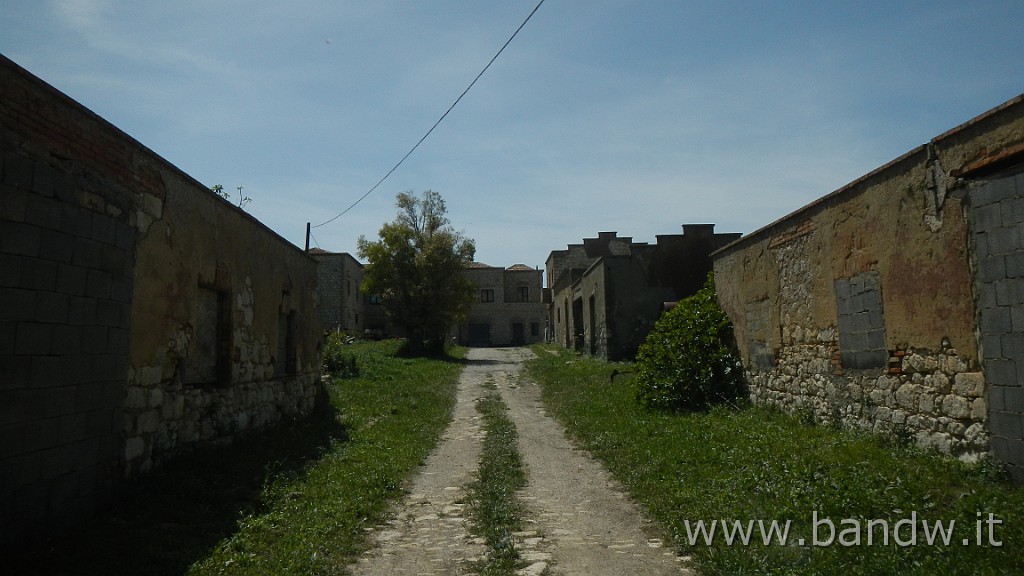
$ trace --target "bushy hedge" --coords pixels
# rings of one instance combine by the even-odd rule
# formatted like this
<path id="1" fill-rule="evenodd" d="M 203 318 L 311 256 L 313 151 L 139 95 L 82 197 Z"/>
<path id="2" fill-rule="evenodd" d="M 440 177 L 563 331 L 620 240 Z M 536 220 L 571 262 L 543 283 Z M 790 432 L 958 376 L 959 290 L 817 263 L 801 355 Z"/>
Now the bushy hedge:
<path id="1" fill-rule="evenodd" d="M 328 372 L 334 376 L 342 378 L 352 378 L 360 375 L 355 355 L 347 351 L 348 344 L 351 338 L 344 333 L 332 332 L 327 337 L 322 352 L 322 362 L 324 371 Z"/>
<path id="2" fill-rule="evenodd" d="M 636 361 L 636 398 L 642 403 L 653 408 L 670 410 L 701 410 L 713 404 L 737 398 L 744 392 L 744 386 L 741 363 L 733 345 L 732 326 L 728 318 L 718 305 L 712 276 L 709 275 L 704 287 L 694 295 L 683 300 L 659 319 L 638 351 Z"/>

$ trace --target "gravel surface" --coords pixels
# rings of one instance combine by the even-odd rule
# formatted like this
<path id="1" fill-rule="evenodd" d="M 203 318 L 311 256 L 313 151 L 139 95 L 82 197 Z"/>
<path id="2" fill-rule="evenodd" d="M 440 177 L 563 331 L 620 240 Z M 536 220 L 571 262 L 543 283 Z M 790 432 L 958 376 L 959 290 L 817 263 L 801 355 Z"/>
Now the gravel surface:
<path id="1" fill-rule="evenodd" d="M 597 576 L 692 574 L 684 560 L 664 548 L 648 529 L 649 522 L 604 469 L 586 453 L 572 448 L 561 425 L 543 411 L 538 386 L 521 376 L 522 362 L 533 355 L 525 348 L 470 349 L 467 364 L 460 378 L 453 420 L 442 440 L 412 481 L 410 492 L 386 524 L 373 530 L 376 545 L 352 567 L 353 574 L 371 576 L 397 574 L 472 574 L 472 562 L 487 556 L 483 540 L 472 535 L 461 506 L 465 486 L 472 480 L 478 465 L 482 434 L 474 401 L 488 393 L 483 384 L 494 383 L 510 410 L 508 415 L 518 429 L 520 451 L 527 469 L 528 484 L 518 495 L 526 507 L 524 531 L 516 534 L 517 546 L 525 563 L 520 575 L 580 575 Z"/>

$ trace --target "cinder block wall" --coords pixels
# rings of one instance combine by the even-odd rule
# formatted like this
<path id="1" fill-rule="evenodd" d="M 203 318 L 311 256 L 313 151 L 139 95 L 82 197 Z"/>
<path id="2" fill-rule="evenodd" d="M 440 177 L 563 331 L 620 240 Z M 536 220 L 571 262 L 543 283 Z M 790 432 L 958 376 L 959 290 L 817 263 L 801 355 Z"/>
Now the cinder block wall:
<path id="1" fill-rule="evenodd" d="M 133 203 L 129 188 L 139 176 L 109 169 L 121 148 L 96 127 L 101 121 L 83 109 L 75 111 L 77 118 L 69 119 L 65 103 L 58 93 L 0 57 L 0 282 L 0 549 L 37 539 L 88 516 L 110 496 L 119 476 L 121 415 L 129 351 L 136 233 L 129 221 Z"/>
<path id="2" fill-rule="evenodd" d="M 1019 169 L 975 182 L 969 197 L 970 211 L 977 268 L 976 284 L 981 347 L 988 389 L 989 424 L 991 435 L 991 448 L 994 455 L 1009 464 L 1015 477 L 1024 479 L 1024 236 L 1024 171 Z"/>

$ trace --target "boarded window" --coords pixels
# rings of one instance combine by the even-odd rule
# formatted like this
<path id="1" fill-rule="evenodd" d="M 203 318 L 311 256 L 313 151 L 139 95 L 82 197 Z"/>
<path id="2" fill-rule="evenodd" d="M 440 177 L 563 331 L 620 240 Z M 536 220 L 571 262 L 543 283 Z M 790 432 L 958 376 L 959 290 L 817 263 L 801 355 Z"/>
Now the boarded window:
<path id="1" fill-rule="evenodd" d="M 842 367 L 849 369 L 866 369 L 885 368 L 888 363 L 889 354 L 886 348 L 884 323 L 879 275 L 875 271 L 864 273 L 850 278 L 836 280 L 835 287 L 838 316 L 839 343 Z"/>
<path id="2" fill-rule="evenodd" d="M 183 381 L 192 384 L 228 383 L 230 378 L 231 323 L 230 314 L 230 298 L 228 293 L 206 287 L 200 286 L 197 295 L 197 312 L 192 346 L 184 367 Z"/>

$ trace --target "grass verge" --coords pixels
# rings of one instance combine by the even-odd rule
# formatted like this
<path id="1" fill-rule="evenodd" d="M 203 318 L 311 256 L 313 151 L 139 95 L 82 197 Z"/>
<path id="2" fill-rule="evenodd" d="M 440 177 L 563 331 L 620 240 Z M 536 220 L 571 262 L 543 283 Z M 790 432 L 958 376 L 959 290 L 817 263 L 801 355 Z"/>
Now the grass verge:
<path id="1" fill-rule="evenodd" d="M 501 576 L 514 574 L 520 559 L 515 546 L 513 533 L 522 529 L 521 508 L 515 493 L 525 485 L 526 477 L 517 447 L 517 433 L 514 423 L 504 414 L 508 409 L 498 393 L 492 393 L 477 402 L 476 408 L 482 414 L 485 433 L 477 479 L 468 486 L 466 500 L 475 530 L 485 539 L 488 546 L 488 558 L 477 567 L 480 574 L 491 576 Z"/>
<path id="2" fill-rule="evenodd" d="M 120 504 L 82 529 L 39 550 L 31 551 L 14 564 L 14 573 L 39 574 L 338 574 L 366 547 L 365 528 L 382 519 L 390 501 L 401 494 L 402 483 L 414 467 L 422 463 L 449 420 L 461 363 L 454 359 L 414 359 L 397 357 L 400 341 L 355 344 L 349 348 L 359 365 L 361 377 L 335 381 L 328 386 L 329 404 L 313 416 L 240 439 L 230 446 L 203 449 L 169 462 L 159 470 L 126 488 Z"/>
<path id="3" fill-rule="evenodd" d="M 703 413 L 671 414 L 648 411 L 635 403 L 629 377 L 609 378 L 615 365 L 544 346 L 527 366 L 528 374 L 542 386 L 544 402 L 582 447 L 594 454 L 649 511 L 684 554 L 691 554 L 702 574 L 1024 574 L 1021 547 L 1024 543 L 1024 490 L 1000 479 L 990 466 L 968 465 L 873 436 L 802 424 L 798 419 L 768 408 L 714 409 Z M 710 544 L 694 530 L 701 519 L 710 530 L 712 520 L 752 529 L 748 545 L 737 532 L 729 546 L 720 528 Z M 791 523 L 785 545 L 774 538 L 765 544 L 756 521 Z M 956 522 L 947 546 L 939 536 L 929 546 L 921 522 Z M 868 544 L 867 521 L 885 520 L 888 530 L 876 522 Z M 836 532 L 830 535 L 827 523 L 813 524 L 814 514 L 833 523 Z M 988 514 L 1000 521 L 989 540 Z M 914 527 L 905 522 L 896 532 L 897 521 L 914 518 Z M 981 526 L 981 544 L 976 533 Z"/>

